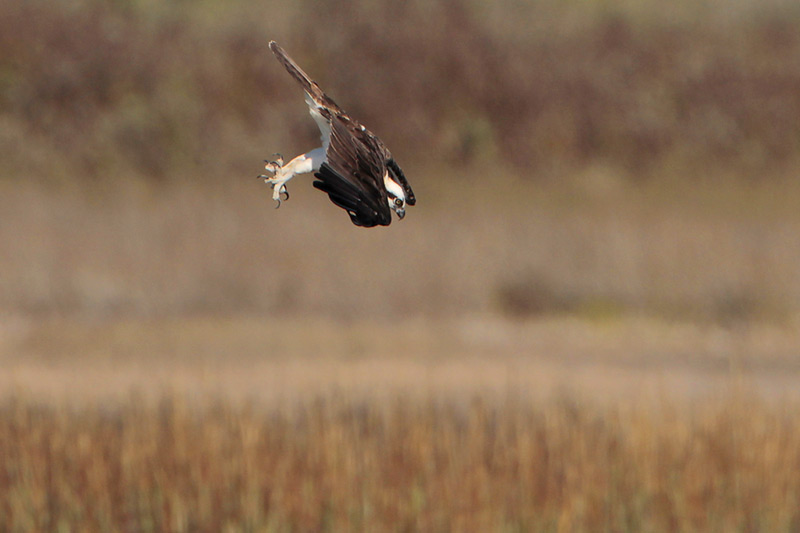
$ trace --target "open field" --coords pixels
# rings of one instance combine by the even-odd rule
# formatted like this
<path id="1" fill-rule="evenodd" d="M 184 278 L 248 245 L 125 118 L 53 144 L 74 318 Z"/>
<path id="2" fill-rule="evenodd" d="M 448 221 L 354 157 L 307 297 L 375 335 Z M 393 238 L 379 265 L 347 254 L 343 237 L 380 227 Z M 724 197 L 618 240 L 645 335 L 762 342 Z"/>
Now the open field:
<path id="1" fill-rule="evenodd" d="M 492 2 L 401 0 L 170 2 L 147 0 L 14 0 L 0 4 L 0 531 L 611 531 L 800 531 L 800 42 L 800 11 L 795 0 L 557 0 Z M 277 39 L 341 105 L 387 141 L 420 199 L 401 223 L 364 232 L 300 176 L 290 183 L 291 200 L 275 212 L 265 184 L 255 181 L 263 159 L 277 150 L 289 157 L 315 147 L 318 134 L 295 87 L 267 51 L 268 39 Z"/>
<path id="2" fill-rule="evenodd" d="M 213 403 L 189 404 L 180 397 L 79 410 L 15 399 L 0 404 L 0 446 L 3 450 L 0 490 L 0 523 L 5 531 L 63 530 L 104 531 L 466 531 L 795 531 L 800 525 L 799 497 L 800 423 L 796 409 L 769 407 L 747 396 L 728 397 L 687 407 L 676 403 L 593 406 L 567 401 L 529 404 L 510 397 L 499 405 L 476 398 L 462 403 L 401 398 L 385 403 L 322 395 L 315 400 L 276 409 Z"/>
<path id="3" fill-rule="evenodd" d="M 627 318 L 594 322 L 566 317 L 520 321 L 469 319 L 431 321 L 401 320 L 392 328 L 378 322 L 250 318 L 194 318 L 84 322 L 64 319 L 39 323 L 6 317 L 0 350 L 0 458 L 0 523 L 4 530 L 265 531 L 415 530 L 552 531 L 795 530 L 800 524 L 800 412 L 797 326 L 751 325 L 736 328 Z M 385 342 L 397 327 L 405 334 Z"/>
<path id="4" fill-rule="evenodd" d="M 6 316 L 0 334 L 0 458 L 0 524 L 8 531 L 71 529 L 158 531 L 420 530 L 549 531 L 795 530 L 800 524 L 800 398 L 797 324 L 740 323 L 734 327 L 627 317 L 593 320 L 566 316 L 520 320 L 484 317 L 449 319 L 349 320 L 253 317 L 188 317 L 106 320 L 53 319 L 42 321 Z"/>
<path id="5" fill-rule="evenodd" d="M 797 324 L 748 324 L 732 328 L 710 324 L 675 323 L 643 318 L 625 317 L 595 321 L 566 316 L 512 321 L 484 316 L 443 319 L 352 320 L 252 317 L 181 317 L 116 321 L 56 319 L 41 323 L 5 317 L 6 329 L 0 331 L 0 389 L 6 394 L 19 392 L 37 399 L 81 405 L 107 401 L 126 402 L 131 391 L 151 399 L 169 392 L 260 403 L 289 402 L 340 392 L 357 399 L 439 395 L 464 399 L 476 394 L 502 398 L 507 393 L 535 401 L 565 395 L 601 404 L 660 397 L 696 400 L 722 396 L 730 387 L 743 388 L 765 399 L 786 399 L 798 396 L 800 329 Z"/>
<path id="6" fill-rule="evenodd" d="M 334 316 L 354 318 L 498 313 L 521 317 L 552 313 L 574 313 L 595 318 L 633 312 L 662 317 L 728 323 L 753 320 L 786 321 L 800 310 L 800 185 L 728 185 L 637 189 L 603 173 L 588 175 L 581 187 L 543 186 L 501 177 L 490 190 L 473 180 L 462 183 L 457 196 L 433 184 L 432 172 L 417 172 L 420 203 L 406 219 L 387 228 L 361 232 L 302 176 L 291 182 L 292 200 L 274 211 L 267 186 L 248 176 L 213 184 L 154 186 L 138 182 L 117 184 L 107 191 L 76 191 L 56 185 L 7 184 L 0 200 L 4 223 L 0 225 L 0 308 L 36 316 L 141 316 L 194 313 Z"/>

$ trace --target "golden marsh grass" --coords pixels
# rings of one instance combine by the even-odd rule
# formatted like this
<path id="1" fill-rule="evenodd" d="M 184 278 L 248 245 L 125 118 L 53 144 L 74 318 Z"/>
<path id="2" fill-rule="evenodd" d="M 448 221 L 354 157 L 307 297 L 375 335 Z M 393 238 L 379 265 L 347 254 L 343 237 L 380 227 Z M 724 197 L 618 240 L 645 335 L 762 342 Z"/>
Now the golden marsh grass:
<path id="1" fill-rule="evenodd" d="M 800 400 L 797 396 L 797 327 L 752 324 L 729 327 L 626 318 L 594 322 L 566 316 L 514 322 L 505 319 L 401 320 L 406 344 L 387 346 L 381 322 L 253 318 L 184 318 L 107 321 L 55 320 L 43 322 L 7 317 L 0 333 L 0 390 L 0 529 L 11 531 L 592 531 L 794 531 L 800 523 Z"/>
<path id="2" fill-rule="evenodd" d="M 336 395 L 279 407 L 204 402 L 192 403 L 170 395 L 152 403 L 133 398 L 126 404 L 77 409 L 40 404 L 25 398 L 6 399 L 0 407 L 0 502 L 0 526 L 7 531 L 444 531 L 795 531 L 800 525 L 800 415 L 796 407 L 768 405 L 746 395 L 687 405 L 635 402 L 598 407 L 567 400 L 527 403 L 510 396 L 497 403 L 470 396 L 459 402 L 400 397 L 386 401 L 364 401 Z"/>

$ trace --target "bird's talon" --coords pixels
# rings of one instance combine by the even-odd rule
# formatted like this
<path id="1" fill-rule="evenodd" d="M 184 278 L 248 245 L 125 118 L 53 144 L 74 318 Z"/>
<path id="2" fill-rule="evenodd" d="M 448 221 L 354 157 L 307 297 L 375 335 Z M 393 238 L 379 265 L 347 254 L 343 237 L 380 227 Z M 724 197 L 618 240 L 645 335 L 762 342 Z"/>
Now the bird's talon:
<path id="1" fill-rule="evenodd" d="M 265 165 L 265 169 L 271 172 L 276 173 L 282 168 L 284 160 L 281 154 L 277 153 L 271 156 L 276 159 L 272 160 L 264 160 Z"/>

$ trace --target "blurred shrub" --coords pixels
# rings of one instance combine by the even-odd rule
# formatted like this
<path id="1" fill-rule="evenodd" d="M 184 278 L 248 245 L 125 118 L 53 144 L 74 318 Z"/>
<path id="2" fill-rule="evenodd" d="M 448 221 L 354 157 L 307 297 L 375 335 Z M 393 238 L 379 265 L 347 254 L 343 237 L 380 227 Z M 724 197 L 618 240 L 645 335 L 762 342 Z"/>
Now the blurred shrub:
<path id="1" fill-rule="evenodd" d="M 495 304 L 499 311 L 508 316 L 522 318 L 539 315 L 570 314 L 598 320 L 617 317 L 626 310 L 633 310 L 631 304 L 609 296 L 574 291 L 570 292 L 558 287 L 552 283 L 548 283 L 539 277 L 532 277 L 503 282 L 496 288 L 494 296 Z"/>
<path id="2" fill-rule="evenodd" d="M 54 152 L 73 173 L 95 178 L 123 170 L 165 179 L 176 169 L 213 164 L 230 165 L 280 139 L 301 137 L 311 143 L 315 136 L 290 82 L 270 56 L 266 42 L 277 38 L 340 103 L 388 140 L 400 159 L 468 165 L 502 157 L 533 177 L 598 161 L 610 162 L 625 175 L 714 174 L 722 171 L 767 178 L 796 162 L 800 144 L 800 34 L 796 30 L 800 14 L 792 2 L 739 3 L 737 9 L 718 12 L 705 3 L 680 2 L 670 8 L 682 16 L 651 3 L 604 2 L 605 9 L 566 2 L 517 3 L 505 0 L 486 6 L 464 1 L 349 0 L 268 5 L 249 0 L 228 3 L 83 0 L 5 2 L 0 9 L 0 117 L 4 136 L 18 138 L 23 151 L 5 149 L 6 177 L 32 166 L 13 162 L 37 159 L 34 144 Z"/>

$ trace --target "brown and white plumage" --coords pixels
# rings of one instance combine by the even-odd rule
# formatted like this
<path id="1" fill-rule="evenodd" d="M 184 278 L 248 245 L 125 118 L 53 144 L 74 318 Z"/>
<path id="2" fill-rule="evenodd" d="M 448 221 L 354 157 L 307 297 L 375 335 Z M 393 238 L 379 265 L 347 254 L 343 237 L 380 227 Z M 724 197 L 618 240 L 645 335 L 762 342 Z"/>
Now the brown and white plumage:
<path id="1" fill-rule="evenodd" d="M 387 148 L 380 139 L 342 110 L 286 53 L 276 42 L 270 41 L 269 46 L 279 61 L 304 89 L 310 112 L 321 132 L 322 147 L 297 157 L 284 166 L 282 160 L 267 162 L 266 169 L 274 172 L 274 176 L 262 176 L 273 188 L 273 198 L 280 204 L 282 194 L 289 195 L 284 184 L 296 174 L 315 171 L 314 187 L 327 193 L 332 202 L 347 211 L 353 223 L 359 226 L 370 227 L 390 224 L 392 210 L 403 219 L 406 205 L 415 205 L 415 197 L 404 175 Z"/>

